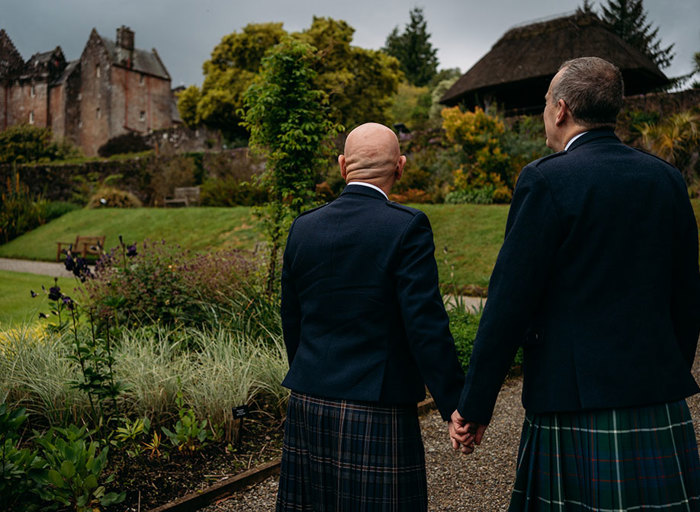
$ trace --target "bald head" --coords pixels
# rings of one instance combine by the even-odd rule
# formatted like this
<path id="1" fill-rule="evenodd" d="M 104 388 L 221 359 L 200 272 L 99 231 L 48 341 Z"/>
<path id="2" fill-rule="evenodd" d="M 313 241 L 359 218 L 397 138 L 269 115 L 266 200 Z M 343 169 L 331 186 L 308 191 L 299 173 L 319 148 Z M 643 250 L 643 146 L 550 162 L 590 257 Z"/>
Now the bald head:
<path id="1" fill-rule="evenodd" d="M 345 143 L 344 154 L 339 156 L 339 161 L 341 173 L 347 182 L 360 181 L 371 183 L 381 188 L 386 186 L 390 189 L 394 182 L 401 176 L 406 158 L 400 155 L 398 139 L 392 130 L 385 126 L 375 123 L 366 123 L 355 128 L 348 136 Z"/>

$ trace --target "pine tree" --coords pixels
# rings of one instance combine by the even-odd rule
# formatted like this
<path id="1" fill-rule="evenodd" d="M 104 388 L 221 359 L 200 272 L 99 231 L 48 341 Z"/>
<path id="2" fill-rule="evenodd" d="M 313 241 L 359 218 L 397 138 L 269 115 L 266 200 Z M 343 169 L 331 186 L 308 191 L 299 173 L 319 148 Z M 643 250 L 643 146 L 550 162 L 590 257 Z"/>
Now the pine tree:
<path id="1" fill-rule="evenodd" d="M 672 44 L 665 48 L 661 48 L 661 42 L 658 36 L 658 27 L 653 29 L 651 23 L 647 23 L 647 14 L 644 9 L 642 0 L 608 0 L 607 6 L 602 5 L 602 19 L 609 24 L 614 32 L 626 41 L 643 52 L 661 69 L 668 68 L 674 56 Z"/>
<path id="2" fill-rule="evenodd" d="M 438 61 L 436 54 L 437 50 L 433 48 L 429 40 L 431 35 L 427 32 L 427 24 L 424 19 L 422 9 L 415 8 L 410 11 L 410 22 L 406 25 L 403 33 L 399 34 L 398 27 L 394 28 L 387 38 L 383 50 L 399 60 L 401 69 L 404 73 L 409 83 L 416 86 L 425 86 L 437 75 Z"/>

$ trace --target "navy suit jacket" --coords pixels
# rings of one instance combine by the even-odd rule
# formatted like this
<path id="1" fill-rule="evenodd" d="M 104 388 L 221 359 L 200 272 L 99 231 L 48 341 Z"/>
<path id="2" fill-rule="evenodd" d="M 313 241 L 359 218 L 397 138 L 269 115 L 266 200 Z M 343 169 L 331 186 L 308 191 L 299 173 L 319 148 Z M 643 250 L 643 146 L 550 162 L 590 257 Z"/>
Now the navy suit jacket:
<path id="1" fill-rule="evenodd" d="M 322 397 L 391 404 L 410 404 L 424 399 L 427 384 L 444 420 L 456 409 L 463 378 L 438 286 L 438 276 L 431 228 L 425 213 L 389 201 L 378 191 L 359 185 L 348 185 L 336 201 L 298 216 L 291 227 L 284 255 L 282 278 L 282 322 L 290 369 L 282 384 L 295 391 Z"/>
<path id="2" fill-rule="evenodd" d="M 523 169 L 515 190 L 507 222 L 506 233 L 489 285 L 489 294 L 458 409 L 465 419 L 485 424 L 490 420 L 496 397 L 518 346 L 524 346 L 524 373 L 523 404 L 529 412 L 565 411 L 646 405 L 682 399 L 699 391 L 690 371 L 700 331 L 700 286 L 697 226 L 683 178 L 677 169 L 660 159 L 622 144 L 611 130 L 592 130 L 575 141 L 568 150 L 535 161 Z"/>

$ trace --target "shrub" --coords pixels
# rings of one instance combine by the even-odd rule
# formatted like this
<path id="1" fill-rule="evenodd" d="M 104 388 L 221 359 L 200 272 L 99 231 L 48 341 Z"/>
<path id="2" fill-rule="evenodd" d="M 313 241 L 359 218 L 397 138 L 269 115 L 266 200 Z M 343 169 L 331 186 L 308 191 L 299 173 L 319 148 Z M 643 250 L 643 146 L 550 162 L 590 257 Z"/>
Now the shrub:
<path id="1" fill-rule="evenodd" d="M 134 326 L 158 323 L 165 325 L 201 325 L 222 315 L 229 317 L 239 315 L 241 310 L 230 311 L 236 296 L 247 284 L 247 278 L 255 268 L 238 251 L 223 251 L 215 253 L 191 254 L 174 245 L 169 245 L 164 242 L 146 242 L 139 245 L 134 244 L 128 247 L 122 244 L 118 250 L 106 255 L 98 262 L 94 277 L 86 281 L 84 287 L 84 304 L 101 325 L 111 325 Z"/>
<path id="2" fill-rule="evenodd" d="M 164 158 L 158 158 L 151 161 L 148 167 L 147 171 L 150 176 L 149 189 L 153 204 L 162 205 L 164 198 L 173 195 L 174 188 L 179 187 L 187 187 L 194 186 L 201 182 L 196 179 L 197 175 L 201 177 L 201 172 L 196 162 L 197 158 L 196 154 L 189 155 L 185 154 Z"/>
<path id="3" fill-rule="evenodd" d="M 423 190 L 417 189 L 408 189 L 398 193 L 393 193 L 389 195 L 390 200 L 400 203 L 406 204 L 407 203 L 417 203 L 422 204 L 429 203 L 433 202 L 430 194 Z"/>
<path id="4" fill-rule="evenodd" d="M 30 194 L 28 187 L 20 181 L 19 174 L 15 173 L 13 179 L 8 177 L 5 185 L 5 189 L 0 195 L 0 240 L 5 243 L 37 227 L 45 222 L 42 203 Z"/>
<path id="5" fill-rule="evenodd" d="M 0 132 L 0 164 L 11 163 L 45 162 L 78 156 L 80 151 L 65 141 L 57 142 L 52 140 L 52 135 L 50 129 L 27 125 L 14 125 Z"/>
<path id="6" fill-rule="evenodd" d="M 202 206 L 257 206 L 265 204 L 269 199 L 269 192 L 257 182 L 241 181 L 237 177 L 230 176 L 222 179 L 212 179 L 205 181 L 201 187 L 200 198 Z"/>
<path id="7" fill-rule="evenodd" d="M 116 188 L 107 186 L 103 186 L 96 191 L 88 201 L 87 208 L 91 209 L 104 207 L 117 208 L 135 208 L 143 206 L 141 201 L 131 192 L 120 190 Z"/>
<path id="8" fill-rule="evenodd" d="M 150 150 L 152 148 L 145 140 L 142 136 L 134 132 L 129 132 L 110 139 L 98 149 L 98 154 L 103 157 L 108 157 L 118 154 L 133 153 L 137 153 Z"/>
<path id="9" fill-rule="evenodd" d="M 82 206 L 71 202 L 61 201 L 47 201 L 42 203 L 41 202 L 42 210 L 42 217 L 48 222 L 64 215 L 72 211 L 83 208 Z"/>

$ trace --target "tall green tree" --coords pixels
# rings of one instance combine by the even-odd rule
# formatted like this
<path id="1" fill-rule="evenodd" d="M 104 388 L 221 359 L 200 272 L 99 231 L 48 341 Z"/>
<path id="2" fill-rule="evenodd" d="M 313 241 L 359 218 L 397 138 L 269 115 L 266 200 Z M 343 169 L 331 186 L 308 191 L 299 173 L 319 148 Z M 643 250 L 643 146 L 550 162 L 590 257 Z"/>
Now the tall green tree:
<path id="1" fill-rule="evenodd" d="M 423 86 L 428 85 L 437 73 L 438 64 L 437 51 L 430 42 L 430 35 L 427 30 L 427 23 L 424 18 L 422 9 L 416 7 L 410 11 L 410 21 L 405 27 L 403 32 L 399 34 L 398 27 L 394 28 L 387 38 L 383 50 L 388 54 L 399 60 L 401 69 L 404 73 L 409 83 L 416 86 Z"/>
<path id="2" fill-rule="evenodd" d="M 647 15 L 643 5 L 643 0 L 608 0 L 607 5 L 601 5 L 603 20 L 608 23 L 616 34 L 649 57 L 659 68 L 664 69 L 669 67 L 674 57 L 673 49 L 674 43 L 664 48 L 658 36 L 658 27 L 653 28 L 651 23 L 647 21 Z"/>
<path id="3" fill-rule="evenodd" d="M 331 119 L 347 128 L 351 128 L 364 122 L 372 121 L 386 124 L 390 122 L 390 110 L 393 95 L 397 92 L 401 74 L 398 60 L 379 51 L 360 48 L 351 45 L 354 33 L 354 29 L 344 21 L 330 18 L 314 17 L 310 28 L 293 36 L 315 47 L 318 53 L 316 68 L 317 74 L 316 85 L 328 94 Z"/>
<path id="4" fill-rule="evenodd" d="M 354 30 L 346 21 L 314 17 L 311 27 L 291 36 L 314 47 L 318 58 L 314 60 L 315 85 L 328 95 L 331 119 L 349 128 L 365 121 L 388 122 L 391 99 L 397 90 L 401 74 L 398 61 L 382 52 L 351 46 Z M 243 105 L 243 95 L 260 71 L 263 55 L 288 35 L 280 23 L 248 24 L 241 32 L 226 35 L 212 52 L 211 59 L 204 63 L 205 80 L 201 88 L 193 86 L 180 93 L 178 105 L 182 119 L 190 127 L 201 123 L 222 130 L 228 139 L 243 139 L 248 137 L 248 131 L 240 125 L 241 119 L 239 113 Z"/>
<path id="5" fill-rule="evenodd" d="M 240 126 L 241 118 L 238 112 L 243 108 L 243 95 L 255 78 L 260 68 L 262 59 L 267 51 L 279 43 L 287 34 L 280 23 L 247 24 L 241 32 L 235 32 L 223 37 L 221 41 L 212 51 L 211 58 L 203 64 L 204 81 L 201 87 L 191 86 L 179 95 L 178 108 L 183 121 L 191 128 L 201 123 L 222 131 L 228 140 L 247 139 L 247 131 Z"/>
<path id="6" fill-rule="evenodd" d="M 260 72 L 244 96 L 244 126 L 250 130 L 250 147 L 267 155 L 266 169 L 262 178 L 271 196 L 271 201 L 260 212 L 270 248 L 267 289 L 271 295 L 276 281 L 278 257 L 290 220 L 313 203 L 315 179 L 318 169 L 325 163 L 338 127 L 328 117 L 328 95 L 316 85 L 317 73 L 313 70 L 318 64 L 319 55 L 313 47 L 290 37 L 285 39 L 264 58 Z"/>

